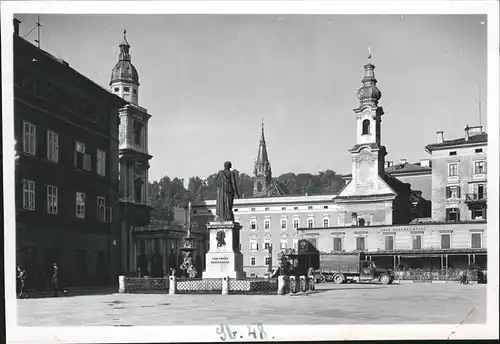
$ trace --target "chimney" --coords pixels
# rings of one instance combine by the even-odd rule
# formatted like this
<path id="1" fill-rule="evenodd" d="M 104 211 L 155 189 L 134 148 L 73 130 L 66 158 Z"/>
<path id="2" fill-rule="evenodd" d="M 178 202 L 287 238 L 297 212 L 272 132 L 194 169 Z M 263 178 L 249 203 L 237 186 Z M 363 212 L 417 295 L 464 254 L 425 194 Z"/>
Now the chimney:
<path id="1" fill-rule="evenodd" d="M 470 127 L 467 125 L 465 129 L 465 139 L 466 141 L 470 139 L 472 136 L 481 135 L 482 133 L 482 126 L 474 126 Z"/>
<path id="2" fill-rule="evenodd" d="M 438 143 L 443 143 L 444 141 L 444 133 L 443 131 L 439 131 L 437 132 L 436 143 L 440 144 Z"/>
<path id="3" fill-rule="evenodd" d="M 19 36 L 19 24 L 22 22 L 16 18 L 13 19 L 14 30 L 14 34 L 15 36 Z"/>
<path id="4" fill-rule="evenodd" d="M 400 164 L 404 166 L 405 164 L 406 166 L 407 160 L 408 159 L 403 158 L 400 159 Z"/>
<path id="5" fill-rule="evenodd" d="M 420 166 L 423 167 L 430 167 L 430 159 L 421 159 L 420 162 Z"/>

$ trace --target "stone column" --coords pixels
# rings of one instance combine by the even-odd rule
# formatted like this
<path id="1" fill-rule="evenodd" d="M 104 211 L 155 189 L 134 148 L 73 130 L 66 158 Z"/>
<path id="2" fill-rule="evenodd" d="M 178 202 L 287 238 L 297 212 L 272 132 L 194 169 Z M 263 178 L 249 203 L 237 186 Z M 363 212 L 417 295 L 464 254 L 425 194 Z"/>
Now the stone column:
<path id="1" fill-rule="evenodd" d="M 121 275 L 120 277 L 119 275 L 119 293 L 125 293 L 125 276 Z"/>
<path id="2" fill-rule="evenodd" d="M 285 276 L 278 276 L 278 287 L 277 294 L 280 295 L 284 295 L 286 291 L 286 281 Z"/>
<path id="3" fill-rule="evenodd" d="M 176 277 L 174 276 L 169 276 L 169 295 L 173 295 L 176 294 Z"/>
<path id="4" fill-rule="evenodd" d="M 226 276 L 222 278 L 222 295 L 228 295 L 229 287 L 229 277 Z"/>

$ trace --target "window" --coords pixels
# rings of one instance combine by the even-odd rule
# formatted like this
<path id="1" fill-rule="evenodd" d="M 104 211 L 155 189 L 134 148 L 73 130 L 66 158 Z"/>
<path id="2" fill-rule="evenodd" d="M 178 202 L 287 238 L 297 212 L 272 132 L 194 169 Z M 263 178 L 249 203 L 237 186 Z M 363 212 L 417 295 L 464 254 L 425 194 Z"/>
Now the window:
<path id="1" fill-rule="evenodd" d="M 250 242 L 250 250 L 258 250 L 258 243 L 254 241 Z"/>
<path id="2" fill-rule="evenodd" d="M 362 135 L 365 135 L 370 134 L 370 120 L 366 119 L 362 122 Z"/>
<path id="3" fill-rule="evenodd" d="M 338 220 L 338 224 L 343 225 L 345 224 L 345 213 L 342 213 L 337 215 Z"/>
<path id="4" fill-rule="evenodd" d="M 287 248 L 287 242 L 285 241 L 281 241 L 280 244 L 280 249 L 282 249 L 282 250 Z"/>
<path id="5" fill-rule="evenodd" d="M 308 209 L 311 210 L 313 209 L 313 206 L 308 206 Z"/>
<path id="6" fill-rule="evenodd" d="M 481 248 L 482 244 L 482 237 L 481 233 L 471 233 L 471 248 Z"/>
<path id="7" fill-rule="evenodd" d="M 299 219 L 294 219 L 293 222 L 293 227 L 294 229 L 298 229 L 299 227 Z"/>
<path id="8" fill-rule="evenodd" d="M 130 88 L 128 87 L 124 87 L 124 92 L 130 92 Z"/>
<path id="9" fill-rule="evenodd" d="M 446 210 L 446 220 L 449 221 L 458 221 L 460 220 L 459 213 L 459 209 L 457 208 L 449 208 L 447 209 Z"/>
<path id="10" fill-rule="evenodd" d="M 285 219 L 281 219 L 281 229 L 286 229 L 287 227 L 287 220 Z"/>
<path id="11" fill-rule="evenodd" d="M 365 250 L 365 238 L 363 237 L 357 237 L 356 240 L 356 250 Z"/>
<path id="12" fill-rule="evenodd" d="M 256 209 L 255 208 L 251 208 L 251 211 L 255 211 Z"/>
<path id="13" fill-rule="evenodd" d="M 323 221 L 323 227 L 329 227 L 329 218 L 324 218 Z"/>
<path id="14" fill-rule="evenodd" d="M 86 148 L 85 144 L 77 141 L 75 141 L 75 167 L 88 171 L 92 170 L 91 169 L 91 158 L 90 154 L 86 154 Z"/>
<path id="15" fill-rule="evenodd" d="M 284 210 L 282 211 L 286 210 L 286 207 L 282 207 L 281 210 Z"/>
<path id="16" fill-rule="evenodd" d="M 97 220 L 103 222 L 105 221 L 105 208 L 106 210 L 105 198 L 103 197 L 97 197 Z"/>
<path id="17" fill-rule="evenodd" d="M 420 235 L 413 235 L 412 238 L 412 248 L 415 249 L 421 249 L 422 247 L 422 235 L 418 234 Z"/>
<path id="18" fill-rule="evenodd" d="M 294 210 L 298 210 L 298 207 L 294 207 Z"/>
<path id="19" fill-rule="evenodd" d="M 314 219 L 312 218 L 308 218 L 308 228 L 313 228 L 314 226 Z"/>
<path id="20" fill-rule="evenodd" d="M 114 90 L 114 92 L 119 92 L 119 88 L 117 87 L 115 87 Z"/>
<path id="21" fill-rule="evenodd" d="M 36 153 L 36 126 L 28 122 L 24 122 L 23 127 L 24 125 L 23 132 L 23 152 L 33 155 L 37 154 Z"/>
<path id="22" fill-rule="evenodd" d="M 269 230 L 270 228 L 270 220 L 264 220 L 264 228 L 265 230 Z"/>
<path id="23" fill-rule="evenodd" d="M 458 164 L 456 163 L 452 163 L 448 164 L 448 176 L 450 177 L 454 177 L 458 176 Z"/>
<path id="24" fill-rule="evenodd" d="M 270 242 L 264 242 L 264 250 L 269 250 L 270 246 L 271 246 Z"/>
<path id="25" fill-rule="evenodd" d="M 474 164 L 474 174 L 485 174 L 486 171 L 485 166 L 485 161 L 476 161 Z"/>
<path id="26" fill-rule="evenodd" d="M 47 131 L 47 159 L 56 162 L 58 162 L 58 134 L 54 132 L 50 131 Z"/>
<path id="27" fill-rule="evenodd" d="M 252 230 L 255 230 L 256 228 L 256 220 L 251 220 L 250 226 Z"/>
<path id="28" fill-rule="evenodd" d="M 385 250 L 393 250 L 394 248 L 394 236 L 390 235 L 386 235 L 388 236 L 385 236 Z"/>
<path id="29" fill-rule="evenodd" d="M 456 156 L 457 154 L 457 152 L 455 151 L 450 151 L 449 154 L 451 156 Z"/>
<path id="30" fill-rule="evenodd" d="M 483 151 L 483 149 L 481 148 L 477 148 L 476 150 L 475 148 L 475 153 L 482 153 Z"/>
<path id="31" fill-rule="evenodd" d="M 103 176 L 107 175 L 106 174 L 106 152 L 102 150 L 98 149 L 97 150 L 97 174 Z"/>
<path id="32" fill-rule="evenodd" d="M 137 89 L 133 89 L 133 94 L 136 95 L 137 93 Z"/>
<path id="33" fill-rule="evenodd" d="M 250 257 L 250 265 L 255 266 L 256 264 L 256 257 Z"/>
<path id="34" fill-rule="evenodd" d="M 326 205 L 325 204 L 324 209 L 328 209 L 328 206 Z"/>
<path id="35" fill-rule="evenodd" d="M 271 257 L 265 257 L 265 265 L 270 265 L 271 261 Z"/>
<path id="36" fill-rule="evenodd" d="M 471 216 L 473 220 L 477 218 L 484 219 L 486 219 L 486 209 L 482 208 L 478 208 L 480 209 L 472 209 L 472 213 Z"/>
<path id="37" fill-rule="evenodd" d="M 236 208 L 232 210 L 234 211 L 232 212 L 238 212 L 238 209 Z"/>
<path id="38" fill-rule="evenodd" d="M 134 140 L 133 143 L 137 146 L 141 147 L 142 145 L 142 144 L 143 124 L 139 122 L 134 122 L 133 125 L 133 136 Z"/>
<path id="39" fill-rule="evenodd" d="M 461 196 L 461 191 L 459 186 L 449 186 L 447 187 L 446 188 L 446 198 L 450 199 L 451 198 L 460 198 Z"/>
<path id="40" fill-rule="evenodd" d="M 85 194 L 80 192 L 77 192 L 76 195 L 76 217 L 79 218 L 85 218 Z"/>
<path id="41" fill-rule="evenodd" d="M 265 208 L 265 211 L 269 211 L 269 208 Z"/>
<path id="42" fill-rule="evenodd" d="M 338 237 L 333 239 L 334 242 L 333 243 L 334 251 L 342 251 L 342 238 Z"/>
<path id="43" fill-rule="evenodd" d="M 451 235 L 449 234 L 441 234 L 441 248 L 444 249 L 450 249 L 451 245 Z"/>
<path id="44" fill-rule="evenodd" d="M 24 180 L 23 183 L 23 208 L 27 210 L 34 211 L 35 209 L 35 182 L 30 180 Z"/>
<path id="45" fill-rule="evenodd" d="M 198 223 L 197 221 L 193 221 L 192 224 L 192 228 L 194 229 L 198 229 L 199 227 Z M 236 222 L 238 222 L 237 220 Z"/>
<path id="46" fill-rule="evenodd" d="M 49 185 L 47 187 L 47 212 L 50 214 L 58 214 L 58 191 L 57 187 Z"/>

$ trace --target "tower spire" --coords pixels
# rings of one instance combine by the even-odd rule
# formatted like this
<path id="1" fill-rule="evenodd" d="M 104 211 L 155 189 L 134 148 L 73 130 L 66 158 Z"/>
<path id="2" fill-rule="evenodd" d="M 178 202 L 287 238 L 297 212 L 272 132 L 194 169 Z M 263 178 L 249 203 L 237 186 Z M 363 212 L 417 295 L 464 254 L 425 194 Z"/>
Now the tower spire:
<path id="1" fill-rule="evenodd" d="M 272 180 L 271 167 L 268 157 L 267 149 L 264 132 L 264 122 L 262 117 L 261 128 L 261 135 L 257 159 L 254 166 L 254 178 L 255 176 L 254 184 L 254 196 L 259 196 L 264 195 Z"/>

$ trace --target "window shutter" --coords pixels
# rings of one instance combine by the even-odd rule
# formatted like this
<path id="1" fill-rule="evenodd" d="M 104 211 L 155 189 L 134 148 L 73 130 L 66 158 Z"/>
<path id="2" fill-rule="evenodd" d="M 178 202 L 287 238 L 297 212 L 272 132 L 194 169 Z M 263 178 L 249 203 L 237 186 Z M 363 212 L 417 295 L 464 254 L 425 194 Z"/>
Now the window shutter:
<path id="1" fill-rule="evenodd" d="M 446 189 L 446 198 L 450 198 L 451 196 L 451 191 L 449 186 L 447 186 Z"/>
<path id="2" fill-rule="evenodd" d="M 457 186 L 457 197 L 460 198 L 461 198 L 461 187 L 459 186 Z"/>
<path id="3" fill-rule="evenodd" d="M 256 250 L 260 249 L 259 248 L 259 244 L 257 242 L 256 244 Z"/>

